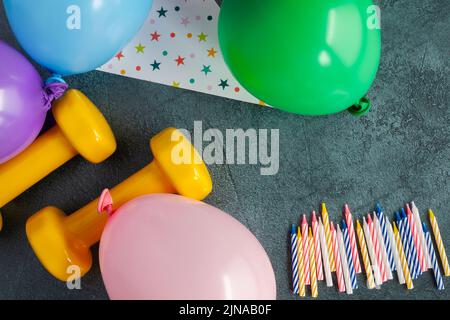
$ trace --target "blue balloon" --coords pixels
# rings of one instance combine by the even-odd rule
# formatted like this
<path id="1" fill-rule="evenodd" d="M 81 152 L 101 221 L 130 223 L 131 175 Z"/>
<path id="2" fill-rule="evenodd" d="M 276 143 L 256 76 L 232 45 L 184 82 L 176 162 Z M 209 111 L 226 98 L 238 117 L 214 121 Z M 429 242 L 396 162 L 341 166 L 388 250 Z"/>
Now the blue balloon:
<path id="1" fill-rule="evenodd" d="M 5 9 L 12 29 L 23 49 L 37 62 L 51 71 L 61 75 L 71 75 L 91 71 L 104 64 L 122 49 L 135 35 L 148 17 L 152 4 L 152 0 L 12 0 L 3 0 Z"/>

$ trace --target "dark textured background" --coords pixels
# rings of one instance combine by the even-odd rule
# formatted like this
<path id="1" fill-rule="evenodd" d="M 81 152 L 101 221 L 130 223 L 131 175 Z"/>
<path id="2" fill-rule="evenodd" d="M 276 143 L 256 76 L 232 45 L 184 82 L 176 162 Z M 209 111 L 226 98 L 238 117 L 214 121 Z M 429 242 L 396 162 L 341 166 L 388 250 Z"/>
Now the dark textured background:
<path id="1" fill-rule="evenodd" d="M 382 10 L 383 52 L 379 74 L 369 94 L 375 104 L 373 109 L 366 117 L 356 118 L 346 112 L 326 117 L 303 117 L 226 99 L 96 72 L 68 78 L 71 86 L 82 89 L 101 109 L 110 122 L 118 140 L 118 152 L 102 165 L 92 165 L 80 158 L 76 158 L 4 208 L 5 227 L 0 236 L 0 299 L 28 298 L 37 299 L 107 299 L 96 260 L 91 272 L 82 281 L 82 290 L 69 291 L 64 284 L 51 277 L 41 266 L 27 243 L 24 228 L 26 218 L 44 206 L 55 205 L 69 213 L 74 211 L 98 195 L 104 187 L 114 185 L 139 169 L 151 160 L 147 139 L 169 126 L 192 129 L 194 120 L 203 120 L 206 128 L 280 128 L 280 171 L 275 177 L 262 177 L 257 166 L 210 166 L 214 181 L 214 193 L 205 201 L 227 211 L 247 226 L 258 238 L 269 254 L 276 274 L 279 299 L 293 299 L 289 289 L 288 239 L 287 234 L 290 223 L 296 222 L 300 215 L 318 207 L 321 200 L 327 201 L 331 215 L 336 219 L 344 202 L 349 203 L 355 215 L 365 214 L 379 199 L 389 215 L 406 201 L 415 200 L 422 212 L 431 205 L 437 215 L 447 250 L 450 254 L 449 180 L 450 176 L 450 111 L 449 106 L 450 0 L 384 0 L 381 4 Z M 415 282 L 415 289 L 410 292 L 393 280 L 377 291 L 361 288 L 351 297 L 320 285 L 320 298 L 350 299 L 450 299 L 450 281 L 445 280 L 446 292 L 437 292 L 430 272 Z M 6 22 L 2 6 L 0 6 L 0 38 L 18 47 Z"/>

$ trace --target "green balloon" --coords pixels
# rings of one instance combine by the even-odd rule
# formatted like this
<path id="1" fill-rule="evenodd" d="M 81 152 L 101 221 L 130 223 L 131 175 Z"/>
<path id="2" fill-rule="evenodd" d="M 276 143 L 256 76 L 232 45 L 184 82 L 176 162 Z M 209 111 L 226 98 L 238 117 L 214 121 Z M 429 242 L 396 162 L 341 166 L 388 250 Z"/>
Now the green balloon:
<path id="1" fill-rule="evenodd" d="M 320 115 L 336 113 L 353 106 L 355 113 L 363 113 L 362 107 L 370 105 L 366 99 L 361 100 L 370 88 L 374 80 L 379 66 L 381 50 L 381 33 L 379 29 L 379 11 L 371 0 L 223 0 L 219 23 L 220 46 L 225 60 L 237 80 L 253 95 L 272 106 L 289 112 L 306 115 Z"/>

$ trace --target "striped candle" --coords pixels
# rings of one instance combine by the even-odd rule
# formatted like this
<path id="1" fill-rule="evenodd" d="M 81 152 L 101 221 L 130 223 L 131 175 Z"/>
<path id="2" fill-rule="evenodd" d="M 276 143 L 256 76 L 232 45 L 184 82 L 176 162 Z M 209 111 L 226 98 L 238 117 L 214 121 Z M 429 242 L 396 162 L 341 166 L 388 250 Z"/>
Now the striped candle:
<path id="1" fill-rule="evenodd" d="M 360 262 L 357 248 L 355 232 L 354 227 L 352 215 L 349 209 L 348 204 L 344 204 L 344 216 L 345 220 L 348 230 L 351 249 L 352 254 L 352 258 L 355 270 L 357 274 L 361 273 L 361 266 Z"/>
<path id="2" fill-rule="evenodd" d="M 430 234 L 425 223 L 424 222 L 422 227 L 426 238 L 428 251 L 432 266 L 436 283 L 438 290 L 444 290 L 444 285 L 442 277 L 436 257 L 435 251 L 433 245 Z"/>
<path id="3" fill-rule="evenodd" d="M 339 247 L 337 239 L 336 231 L 334 227 L 333 223 L 330 224 L 330 229 L 332 241 L 333 251 L 335 257 L 336 269 L 336 274 L 338 286 L 338 291 L 341 292 L 345 292 L 346 288 L 345 287 L 345 282 L 341 262 L 339 250 Z"/>
<path id="4" fill-rule="evenodd" d="M 395 263 L 396 265 L 396 270 L 398 278 L 400 284 L 404 284 L 405 282 L 402 267 L 397 248 L 396 243 L 395 237 L 393 232 L 391 223 L 387 220 L 387 216 L 384 216 L 384 218 L 387 222 L 386 221 L 386 226 L 391 245 L 392 255 L 393 253 Z"/>
<path id="5" fill-rule="evenodd" d="M 292 225 L 291 228 L 291 250 L 292 272 L 292 287 L 294 295 L 299 293 L 299 286 L 298 265 L 298 253 L 297 240 L 297 236 L 294 225 Z"/>
<path id="6" fill-rule="evenodd" d="M 366 241 L 365 242 L 363 231 L 360 223 L 357 219 L 356 224 L 356 232 L 359 244 L 361 251 L 362 259 L 367 279 L 367 285 L 368 289 L 372 289 L 375 288 L 374 276 L 373 274 L 369 256 Z"/>
<path id="7" fill-rule="evenodd" d="M 387 228 L 386 217 L 383 212 L 380 205 L 378 204 L 377 203 L 376 208 L 377 215 L 380 225 L 381 231 L 383 238 L 389 264 L 392 271 L 396 270 L 395 260 L 393 255 L 391 242 L 388 233 Z"/>
<path id="8" fill-rule="evenodd" d="M 321 219 L 319 216 L 319 226 L 320 246 L 322 255 L 324 271 L 327 287 L 332 287 L 333 285 L 331 270 L 329 262 L 328 252 L 327 247 L 325 233 L 323 224 Z"/>
<path id="9" fill-rule="evenodd" d="M 369 213 L 367 216 L 367 222 L 370 232 L 371 239 L 374 247 L 374 251 L 376 256 L 377 262 L 378 268 L 379 266 L 381 278 L 383 282 L 387 281 L 387 276 L 385 268 L 385 265 L 383 261 L 382 254 L 379 243 L 377 234 L 375 229 L 376 229 L 371 217 Z"/>
<path id="10" fill-rule="evenodd" d="M 405 256 L 408 264 L 408 268 L 412 279 L 415 279 L 414 274 L 414 264 L 412 258 L 406 231 L 405 228 L 404 220 L 398 212 L 396 212 L 395 215 L 395 219 L 397 223 L 400 237 L 401 237 L 401 241 L 403 245 Z"/>
<path id="11" fill-rule="evenodd" d="M 374 211 L 373 216 L 373 223 L 375 227 L 375 231 L 377 236 L 380 248 L 382 259 L 386 273 L 387 279 L 389 280 L 393 279 L 393 277 L 388 258 L 386 248 L 384 243 L 384 239 L 382 234 L 381 229 L 380 223 Z"/>
<path id="12" fill-rule="evenodd" d="M 337 224 L 336 229 L 337 243 L 338 243 L 340 259 L 341 259 L 341 263 L 343 271 L 346 290 L 347 294 L 353 294 L 353 289 L 350 277 L 350 275 L 347 258 L 345 250 L 345 247 L 341 230 L 339 226 L 339 224 Z"/>
<path id="13" fill-rule="evenodd" d="M 302 236 L 300 231 L 300 227 L 298 227 L 297 229 L 297 233 L 298 263 L 298 267 L 299 287 L 299 293 L 298 293 L 300 297 L 305 297 L 306 295 L 305 285 L 304 268 L 303 255 L 303 251 Z"/>
<path id="14" fill-rule="evenodd" d="M 318 223 L 315 211 L 313 211 L 312 214 L 312 222 L 311 220 L 312 226 L 314 244 L 315 260 L 315 264 L 317 271 L 317 280 L 321 281 L 324 280 L 324 275 L 323 270 L 321 253 L 320 248 L 320 238 L 318 226 Z"/>
<path id="15" fill-rule="evenodd" d="M 402 270 L 408 290 L 410 290 L 414 288 L 408 264 L 403 248 L 401 238 L 400 240 L 399 230 L 395 224 L 394 222 L 393 225 L 393 231 L 397 249 L 402 268 Z M 398 222 L 400 220 L 397 220 L 397 224 Z M 395 214 L 398 215 L 398 213 Z"/>
<path id="16" fill-rule="evenodd" d="M 423 270 L 427 271 L 427 266 L 426 262 L 425 257 L 423 254 L 421 241 L 419 235 L 419 230 L 417 229 L 417 225 L 414 217 L 411 210 L 410 209 L 409 204 L 405 204 L 406 210 L 406 212 L 414 243 L 417 253 L 417 257 L 419 261 L 420 272 L 421 274 Z"/>
<path id="17" fill-rule="evenodd" d="M 417 252 L 415 246 L 414 241 L 407 216 L 404 209 L 402 207 L 401 212 L 401 214 L 405 231 L 408 242 L 408 245 L 410 250 L 412 262 L 412 267 L 413 269 L 412 274 L 412 278 L 416 280 L 421 273 L 421 272 L 419 260 L 417 256 Z"/>
<path id="18" fill-rule="evenodd" d="M 310 284 L 310 270 L 309 253 L 308 232 L 308 225 L 305 214 L 303 215 L 301 223 L 302 239 L 303 248 L 303 252 L 304 270 L 305 284 L 308 285 Z"/>
<path id="19" fill-rule="evenodd" d="M 433 232 L 437 246 L 444 272 L 445 277 L 446 276 L 450 276 L 450 270 L 448 261 L 443 242 L 439 228 L 436 217 L 431 209 L 429 209 L 429 217 Z"/>
<path id="20" fill-rule="evenodd" d="M 416 222 L 416 227 L 418 231 L 419 229 L 419 235 L 422 246 L 422 251 L 425 257 L 426 265 L 426 269 L 421 271 L 423 272 L 432 267 L 430 259 L 428 252 L 428 248 L 426 242 L 422 227 L 422 223 L 419 211 L 414 202 L 412 201 L 410 205 L 411 209 L 413 213 L 415 222 Z"/>
<path id="21" fill-rule="evenodd" d="M 356 271 L 354 267 L 352 253 L 350 239 L 347 225 L 346 224 L 344 219 L 341 223 L 341 227 L 343 236 L 344 243 L 346 255 L 348 263 L 350 280 L 351 280 L 352 289 L 357 289 L 358 287 L 356 276 Z"/>
<path id="22" fill-rule="evenodd" d="M 321 205 L 321 214 L 324 226 L 325 235 L 326 237 L 327 247 L 329 258 L 330 263 L 331 271 L 336 271 L 333 246 L 331 238 L 331 233 L 329 220 L 329 216 L 327 211 L 326 204 L 323 202 Z"/>
<path id="23" fill-rule="evenodd" d="M 363 229 L 367 246 L 369 254 L 372 264 L 372 268 L 374 275 L 375 280 L 375 284 L 378 288 L 382 283 L 382 280 L 379 267 L 378 268 L 378 264 L 371 237 L 368 225 L 365 218 L 363 216 Z"/>
<path id="24" fill-rule="evenodd" d="M 314 249 L 315 251 L 314 245 L 314 241 L 311 228 L 309 228 L 308 240 L 310 251 L 309 261 L 310 263 L 310 274 L 311 292 L 311 296 L 314 298 L 318 297 L 318 292 L 317 273 L 315 263 L 315 256 Z"/>

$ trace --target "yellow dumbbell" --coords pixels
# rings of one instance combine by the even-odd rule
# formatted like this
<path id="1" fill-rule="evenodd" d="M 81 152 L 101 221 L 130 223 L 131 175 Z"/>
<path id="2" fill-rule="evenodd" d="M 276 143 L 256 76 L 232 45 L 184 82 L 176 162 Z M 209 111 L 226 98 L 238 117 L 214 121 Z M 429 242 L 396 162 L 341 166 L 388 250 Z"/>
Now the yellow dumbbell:
<path id="1" fill-rule="evenodd" d="M 109 191 L 117 208 L 135 198 L 143 195 L 155 193 L 178 193 L 187 197 L 198 200 L 204 199 L 212 190 L 212 181 L 205 164 L 189 140 L 187 140 L 180 131 L 169 127 L 151 139 L 150 144 L 151 150 L 154 156 L 154 161 Z M 91 268 L 92 258 L 90 247 L 100 240 L 103 229 L 107 221 L 107 214 L 98 214 L 97 207 L 100 200 L 96 199 L 68 217 L 60 209 L 53 207 L 48 207 L 41 210 L 28 219 L 26 226 L 27 237 L 36 255 L 47 270 L 58 279 L 66 281 L 68 277 L 68 268 L 72 266 L 78 266 L 82 277 Z M 176 158 L 183 149 L 189 156 L 183 160 Z"/>
<path id="2" fill-rule="evenodd" d="M 93 163 L 99 163 L 108 158 L 116 149 L 116 141 L 112 131 L 104 117 L 97 108 L 84 94 L 77 90 L 71 89 L 66 92 L 64 96 L 53 104 L 52 112 L 56 121 L 57 125 L 39 137 L 24 151 L 0 166 L 0 208 L 2 207 L 78 154 Z"/>

